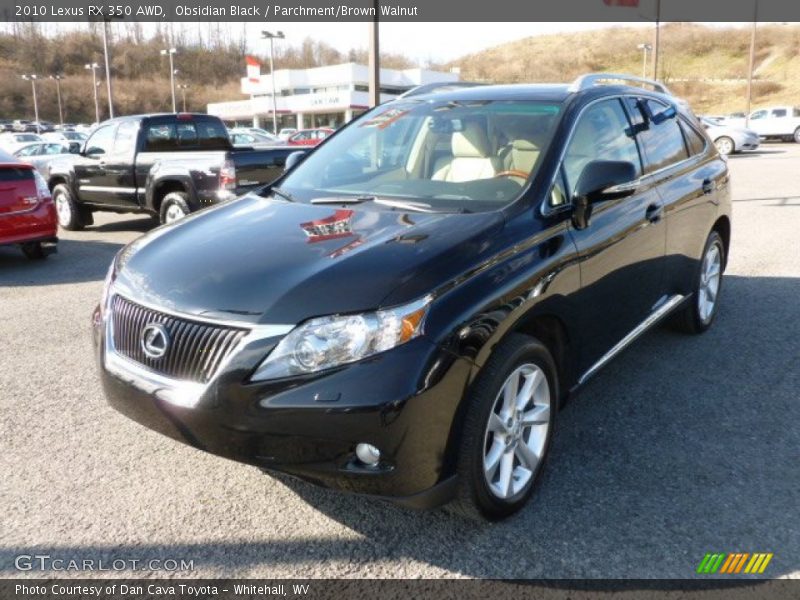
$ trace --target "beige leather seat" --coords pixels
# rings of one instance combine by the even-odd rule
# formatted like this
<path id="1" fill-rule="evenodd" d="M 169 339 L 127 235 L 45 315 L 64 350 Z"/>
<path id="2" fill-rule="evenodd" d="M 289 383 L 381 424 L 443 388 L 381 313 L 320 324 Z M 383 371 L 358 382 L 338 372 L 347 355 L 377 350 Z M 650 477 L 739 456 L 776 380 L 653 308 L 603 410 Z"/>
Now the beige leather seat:
<path id="1" fill-rule="evenodd" d="M 540 148 L 536 143 L 530 140 L 520 139 L 516 139 L 509 144 L 501 157 L 503 170 L 512 171 L 521 171 L 529 174 L 532 170 L 540 154 Z"/>
<path id="2" fill-rule="evenodd" d="M 451 139 L 452 157 L 444 158 L 437 161 L 432 179 L 441 181 L 458 182 L 491 178 L 495 176 L 497 172 L 495 161 L 491 155 L 490 144 L 485 131 L 478 123 L 466 122 L 463 131 L 454 132 Z"/>

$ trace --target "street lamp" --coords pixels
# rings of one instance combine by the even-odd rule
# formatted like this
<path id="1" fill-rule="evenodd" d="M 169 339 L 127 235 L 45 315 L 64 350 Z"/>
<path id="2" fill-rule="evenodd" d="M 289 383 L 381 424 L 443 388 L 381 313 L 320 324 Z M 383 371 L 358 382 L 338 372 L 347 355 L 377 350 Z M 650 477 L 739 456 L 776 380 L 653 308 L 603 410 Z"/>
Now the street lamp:
<path id="1" fill-rule="evenodd" d="M 40 126 L 38 110 L 38 105 L 36 89 L 36 85 L 37 75 L 33 74 L 23 74 L 22 78 L 27 81 L 31 81 L 32 87 L 34 108 L 35 118 L 36 123 L 37 133 L 41 133 Z"/>
<path id="2" fill-rule="evenodd" d="M 653 49 L 653 47 L 651 44 L 643 43 L 642 44 L 638 44 L 637 48 L 643 52 L 643 61 L 642 74 L 642 78 L 646 78 L 647 66 L 647 53 Z"/>
<path id="3" fill-rule="evenodd" d="M 177 49 L 173 47 L 174 48 L 164 49 L 159 52 L 162 56 L 166 55 L 169 57 L 170 75 L 171 92 L 172 100 L 172 111 L 173 113 L 177 112 L 176 105 L 175 82 L 174 77 L 175 73 L 173 56 L 177 53 Z"/>
<path id="4" fill-rule="evenodd" d="M 189 87 L 189 85 L 187 84 L 179 84 L 177 87 L 181 90 L 182 98 L 182 106 L 184 114 L 186 111 L 186 91 Z"/>
<path id="5" fill-rule="evenodd" d="M 96 72 L 100 67 L 98 63 L 94 62 L 86 64 L 84 68 L 92 71 L 93 88 L 95 109 L 95 123 L 99 123 L 100 119 L 99 115 L 99 111 L 98 92 L 97 93 L 98 84 L 96 76 Z"/>
<path id="6" fill-rule="evenodd" d="M 65 77 L 61 74 L 54 75 L 50 75 L 49 78 L 56 81 L 57 90 L 57 94 L 59 114 L 59 121 L 61 126 L 63 126 L 63 118 L 62 101 L 60 87 L 60 81 Z"/>
<path id="7" fill-rule="evenodd" d="M 272 113 L 273 127 L 273 134 L 277 135 L 278 130 L 277 125 L 277 115 L 276 90 L 274 64 L 274 39 L 285 39 L 285 35 L 281 30 L 274 33 L 267 31 L 262 31 L 262 39 L 268 39 L 270 43 L 270 63 L 272 92 L 272 99 L 273 109 Z"/>

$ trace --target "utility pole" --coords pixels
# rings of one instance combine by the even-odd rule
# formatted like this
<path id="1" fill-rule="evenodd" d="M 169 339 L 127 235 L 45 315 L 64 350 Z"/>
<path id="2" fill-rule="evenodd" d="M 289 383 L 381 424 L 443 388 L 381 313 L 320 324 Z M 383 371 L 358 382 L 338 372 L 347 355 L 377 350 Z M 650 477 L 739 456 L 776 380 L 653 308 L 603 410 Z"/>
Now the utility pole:
<path id="1" fill-rule="evenodd" d="M 62 101 L 60 87 L 60 81 L 65 77 L 61 74 L 57 74 L 55 75 L 51 75 L 49 78 L 56 81 L 57 91 L 57 95 L 59 115 L 59 121 L 62 126 L 64 122 L 63 118 Z"/>
<path id="2" fill-rule="evenodd" d="M 262 39 L 268 39 L 270 44 L 270 66 L 271 76 L 272 98 L 272 107 L 273 135 L 277 135 L 278 131 L 277 122 L 277 113 L 276 90 L 274 60 L 274 39 L 285 39 L 285 35 L 281 30 L 274 33 L 267 31 L 262 31 Z"/>
<path id="3" fill-rule="evenodd" d="M 371 108 L 380 104 L 380 61 L 379 28 L 378 19 L 380 12 L 380 0 L 374 0 L 374 7 L 375 15 L 373 20 L 369 22 L 369 39 L 368 60 L 369 82 L 369 104 Z"/>
<path id="4" fill-rule="evenodd" d="M 37 134 L 41 133 L 41 128 L 39 120 L 38 105 L 37 97 L 36 86 L 37 75 L 33 74 L 23 74 L 22 77 L 24 80 L 31 81 L 32 87 L 34 110 Z"/>
<path id="5" fill-rule="evenodd" d="M 661 0 L 656 0 L 656 19 L 655 38 L 653 48 L 653 55 L 652 53 L 653 63 L 652 68 L 654 81 L 658 81 L 658 71 L 660 47 L 660 31 L 661 9 Z"/>
<path id="6" fill-rule="evenodd" d="M 112 84 L 110 69 L 109 49 L 108 48 L 107 31 L 108 21 L 103 20 L 102 25 L 102 34 L 104 53 L 106 78 L 107 92 L 109 115 L 109 119 L 114 117 L 113 103 Z"/>
<path id="7" fill-rule="evenodd" d="M 172 112 L 175 113 L 177 112 L 176 103 L 175 80 L 175 73 L 173 56 L 177 53 L 177 49 L 173 47 L 168 49 L 164 49 L 160 51 L 160 55 L 166 55 L 169 57 L 170 79 L 171 90 L 172 106 Z"/>
<path id="8" fill-rule="evenodd" d="M 85 64 L 85 69 L 92 71 L 93 91 L 94 96 L 95 114 L 95 123 L 99 123 L 100 119 L 99 114 L 98 85 L 96 74 L 96 70 L 100 67 L 96 62 Z"/>
<path id="9" fill-rule="evenodd" d="M 651 51 L 653 47 L 651 44 L 641 43 L 643 44 L 638 44 L 637 48 L 643 52 L 642 77 L 645 80 L 647 73 L 647 57 L 648 51 Z"/>
<path id="10" fill-rule="evenodd" d="M 749 127 L 750 123 L 750 116 L 752 104 L 752 87 L 755 63 L 756 34 L 758 17 L 758 0 L 754 0 L 754 15 L 751 34 L 747 88 L 747 104 L 745 120 L 745 127 Z"/>

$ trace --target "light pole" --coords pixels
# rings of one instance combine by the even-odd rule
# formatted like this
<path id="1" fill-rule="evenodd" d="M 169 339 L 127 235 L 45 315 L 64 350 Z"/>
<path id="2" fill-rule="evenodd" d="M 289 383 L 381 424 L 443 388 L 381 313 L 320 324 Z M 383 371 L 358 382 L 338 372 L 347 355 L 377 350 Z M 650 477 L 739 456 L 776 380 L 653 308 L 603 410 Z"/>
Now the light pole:
<path id="1" fill-rule="evenodd" d="M 652 44 L 641 43 L 643 44 L 638 44 L 637 49 L 641 50 L 643 53 L 642 78 L 646 78 L 647 68 L 647 53 L 653 49 Z"/>
<path id="2" fill-rule="evenodd" d="M 172 102 L 172 112 L 177 113 L 176 104 L 175 83 L 174 74 L 175 76 L 174 61 L 173 56 L 177 53 L 177 49 L 173 47 L 174 48 L 165 49 L 160 51 L 161 55 L 166 55 L 169 57 L 170 75 L 171 92 Z"/>
<path id="3" fill-rule="evenodd" d="M 755 60 L 756 37 L 758 17 L 758 0 L 754 0 L 754 14 L 751 35 L 748 70 L 747 91 L 747 104 L 745 120 L 745 127 L 750 127 L 750 114 L 752 106 L 752 89 L 753 75 Z"/>
<path id="4" fill-rule="evenodd" d="M 276 91 L 274 62 L 274 39 L 285 39 L 284 33 L 281 30 L 274 33 L 267 31 L 262 31 L 262 39 L 269 39 L 270 45 L 270 66 L 271 74 L 272 96 L 272 102 L 273 108 L 272 112 L 273 128 L 273 134 L 277 135 L 278 130 L 277 125 L 277 112 Z"/>
<path id="5" fill-rule="evenodd" d="M 33 74 L 23 74 L 22 77 L 24 80 L 31 81 L 32 86 L 34 109 L 35 117 L 37 133 L 41 133 L 39 120 L 38 107 L 36 88 L 35 84 L 37 79 L 37 75 Z"/>
<path id="6" fill-rule="evenodd" d="M 57 94 L 59 114 L 59 121 L 61 126 L 63 126 L 63 118 L 62 101 L 60 87 L 60 81 L 65 77 L 61 74 L 54 75 L 50 75 L 50 79 L 56 81 L 57 90 Z"/>
<path id="7" fill-rule="evenodd" d="M 101 67 L 95 62 L 91 63 L 85 64 L 85 69 L 92 71 L 93 91 L 94 95 L 95 113 L 95 123 L 99 123 L 100 118 L 99 115 L 99 105 L 97 88 L 98 86 L 96 75 L 96 70 Z"/>
<path id="8" fill-rule="evenodd" d="M 187 84 L 179 84 L 178 87 L 181 91 L 182 99 L 182 109 L 185 114 L 186 111 L 186 91 L 189 87 L 189 85 Z"/>
<path id="9" fill-rule="evenodd" d="M 112 83 L 110 69 L 109 51 L 107 37 L 107 29 L 108 21 L 104 20 L 103 22 L 102 33 L 104 53 L 106 78 L 107 92 L 109 115 L 109 119 L 114 117 L 112 94 Z"/>

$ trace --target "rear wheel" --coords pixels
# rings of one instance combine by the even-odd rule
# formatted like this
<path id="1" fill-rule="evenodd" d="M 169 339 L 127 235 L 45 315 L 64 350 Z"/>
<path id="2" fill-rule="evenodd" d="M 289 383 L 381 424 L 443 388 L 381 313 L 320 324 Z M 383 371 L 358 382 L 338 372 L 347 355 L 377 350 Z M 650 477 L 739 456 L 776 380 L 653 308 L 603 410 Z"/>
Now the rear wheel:
<path id="1" fill-rule="evenodd" d="M 459 483 L 458 496 L 448 508 L 471 518 L 495 520 L 509 516 L 521 508 L 528 501 L 544 463 L 552 434 L 557 407 L 558 387 L 555 364 L 547 348 L 535 338 L 513 333 L 495 351 L 479 376 L 468 398 L 458 465 Z"/>
<path id="2" fill-rule="evenodd" d="M 160 209 L 160 219 L 162 224 L 168 224 L 183 218 L 191 213 L 191 210 L 188 203 L 188 195 L 184 192 L 170 192 L 163 198 Z"/>
<path id="3" fill-rule="evenodd" d="M 712 231 L 707 240 L 696 278 L 692 298 L 672 319 L 672 324 L 676 329 L 688 333 L 697 334 L 702 333 L 710 327 L 717 313 L 719 296 L 721 290 L 723 271 L 725 260 L 725 250 L 723 242 L 720 236 L 716 231 Z"/>
<path id="4" fill-rule="evenodd" d="M 798 127 L 795 131 L 793 135 L 794 142 L 796 143 L 800 143 L 800 127 Z"/>
<path id="5" fill-rule="evenodd" d="M 716 147 L 718 151 L 721 155 L 727 156 L 735 153 L 735 145 L 732 139 L 726 136 L 722 136 L 714 141 Z"/>
<path id="6" fill-rule="evenodd" d="M 48 256 L 44 249 L 41 242 L 29 242 L 27 243 L 23 243 L 21 246 L 22 251 L 27 258 L 33 260 L 39 260 L 44 259 Z"/>

